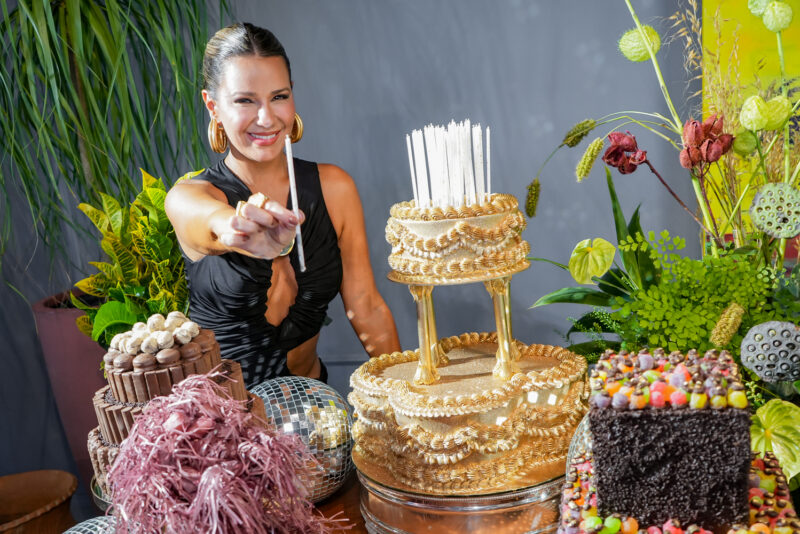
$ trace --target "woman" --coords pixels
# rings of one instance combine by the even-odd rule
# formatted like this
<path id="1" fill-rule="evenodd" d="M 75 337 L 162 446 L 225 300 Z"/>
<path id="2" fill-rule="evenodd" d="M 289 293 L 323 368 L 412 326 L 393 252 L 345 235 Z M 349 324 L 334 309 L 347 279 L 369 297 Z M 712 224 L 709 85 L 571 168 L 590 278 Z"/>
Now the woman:
<path id="1" fill-rule="evenodd" d="M 300 220 L 291 211 L 287 162 L 283 150 L 286 134 L 298 141 L 303 126 L 295 112 L 289 59 L 279 41 L 267 30 L 246 24 L 235 24 L 217 32 L 207 44 L 203 64 L 204 87 L 202 95 L 210 116 L 209 141 L 216 152 L 229 150 L 225 158 L 192 179 L 176 184 L 167 195 L 166 208 L 185 257 L 191 317 L 200 325 L 214 330 L 225 357 L 240 361 L 248 387 L 274 376 L 297 374 L 325 380 L 328 374 L 315 350 L 329 302 L 340 292 L 349 320 L 370 356 L 401 350 L 391 313 L 377 290 L 369 260 L 361 202 L 352 178 L 339 167 L 294 159 Z M 297 248 L 292 247 L 297 223 L 301 225 L 307 271 L 300 272 Z"/>

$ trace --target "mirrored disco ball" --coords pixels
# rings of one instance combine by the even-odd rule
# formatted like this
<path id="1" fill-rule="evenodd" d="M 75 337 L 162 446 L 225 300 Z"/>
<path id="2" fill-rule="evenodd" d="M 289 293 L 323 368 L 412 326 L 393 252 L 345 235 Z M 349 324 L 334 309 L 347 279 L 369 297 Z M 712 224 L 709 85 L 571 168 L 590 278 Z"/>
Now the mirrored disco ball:
<path id="1" fill-rule="evenodd" d="M 64 534 L 110 534 L 114 532 L 115 518 L 112 516 L 99 516 L 82 522 L 68 529 Z"/>
<path id="2" fill-rule="evenodd" d="M 353 443 L 351 435 L 352 414 L 344 398 L 333 388 L 317 380 L 292 376 L 267 380 L 249 390 L 263 400 L 267 417 L 273 421 L 279 431 L 287 434 L 294 433 L 300 437 L 320 463 L 320 467 L 311 469 L 301 477 L 309 491 L 309 497 L 312 502 L 317 502 L 329 496 L 342 486 L 353 467 L 351 454 Z"/>

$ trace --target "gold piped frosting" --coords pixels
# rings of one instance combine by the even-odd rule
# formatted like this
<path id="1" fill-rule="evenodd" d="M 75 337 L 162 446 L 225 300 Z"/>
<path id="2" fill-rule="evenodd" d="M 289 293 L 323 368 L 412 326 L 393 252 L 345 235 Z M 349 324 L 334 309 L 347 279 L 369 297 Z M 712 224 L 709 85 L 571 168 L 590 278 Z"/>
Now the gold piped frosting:
<path id="1" fill-rule="evenodd" d="M 442 284 L 484 280 L 518 272 L 528 267 L 527 257 L 531 248 L 520 236 L 526 225 L 525 219 L 519 210 L 517 201 L 512 195 L 494 194 L 487 203 L 473 206 L 422 209 L 416 207 L 414 201 L 397 203 L 391 209 L 391 216 L 386 227 L 386 239 L 393 247 L 388 261 L 393 271 L 390 278 L 409 283 L 431 283 Z"/>
<path id="2" fill-rule="evenodd" d="M 348 398 L 358 416 L 353 431 L 355 441 L 354 458 L 363 464 L 379 465 L 405 486 L 429 493 L 471 493 L 506 488 L 523 479 L 531 469 L 563 463 L 570 437 L 586 409 L 586 361 L 561 347 L 515 343 L 520 353 L 518 364 L 522 371 L 506 382 L 493 379 L 491 373 L 497 341 L 496 333 L 470 333 L 440 340 L 439 344 L 450 360 L 449 364 L 438 369 L 443 378 L 435 384 L 427 386 L 414 385 L 411 376 L 419 356 L 418 351 L 396 352 L 368 360 L 351 377 L 351 392 Z"/>

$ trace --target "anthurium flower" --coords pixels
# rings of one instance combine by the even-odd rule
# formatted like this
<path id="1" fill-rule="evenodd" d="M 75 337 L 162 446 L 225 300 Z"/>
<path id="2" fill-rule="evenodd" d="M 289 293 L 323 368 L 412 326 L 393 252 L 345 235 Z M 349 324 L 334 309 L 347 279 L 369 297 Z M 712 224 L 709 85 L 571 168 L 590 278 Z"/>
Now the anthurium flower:
<path id="1" fill-rule="evenodd" d="M 570 273 L 577 282 L 581 284 L 590 284 L 594 276 L 601 277 L 608 271 L 613 263 L 616 248 L 611 243 L 604 239 L 600 238 L 586 239 L 577 244 L 572 253 L 568 265 Z"/>

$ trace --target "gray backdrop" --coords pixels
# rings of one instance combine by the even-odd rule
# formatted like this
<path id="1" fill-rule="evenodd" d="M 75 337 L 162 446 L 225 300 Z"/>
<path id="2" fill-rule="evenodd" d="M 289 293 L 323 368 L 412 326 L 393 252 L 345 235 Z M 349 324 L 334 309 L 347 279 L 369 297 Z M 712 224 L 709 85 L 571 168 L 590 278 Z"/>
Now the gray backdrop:
<path id="1" fill-rule="evenodd" d="M 631 64 L 616 51 L 616 39 L 632 25 L 623 1 L 580 0 L 297 0 L 286 2 L 250 0 L 235 3 L 237 19 L 270 28 L 283 43 L 291 59 L 297 108 L 305 123 L 305 138 L 295 148 L 295 156 L 340 165 L 355 178 L 364 205 L 372 264 L 380 290 L 393 311 L 404 349 L 417 347 L 415 307 L 406 287 L 386 281 L 388 246 L 383 237 L 390 204 L 412 197 L 404 136 L 414 128 L 467 118 L 492 127 L 492 189 L 514 194 L 524 202 L 526 187 L 543 161 L 574 122 L 620 110 L 666 111 L 650 63 Z M 0 301 L 3 373 L 0 400 L 0 474 L 39 468 L 73 468 L 50 393 L 29 304 L 65 288 L 84 276 L 86 262 L 100 257 L 97 246 L 70 236 L 74 266 L 58 264 L 52 269 L 31 235 L 24 208 L 14 209 L 16 239 L 5 256 Z M 532 246 L 532 254 L 566 263 L 575 244 L 585 238 L 602 237 L 615 242 L 604 176 L 599 163 L 584 184 L 575 183 L 574 167 L 587 142 L 574 149 L 562 149 L 542 172 L 542 194 L 537 218 L 530 220 L 524 236 Z M 540 295 L 572 283 L 570 277 L 549 264 L 534 263 L 529 270 L 514 277 L 512 285 L 514 336 L 526 343 L 562 344 L 569 317 L 581 313 L 580 307 L 564 305 L 527 309 Z M 669 230 L 688 239 L 688 252 L 697 253 L 697 228 L 646 168 L 630 176 L 615 176 L 623 208 L 628 216 L 640 202 L 644 230 Z M 491 302 L 482 284 L 439 288 L 434 293 L 439 332 L 443 336 L 494 329 Z M 333 323 L 324 328 L 319 351 L 329 366 L 332 384 L 346 394 L 348 374 L 366 357 L 337 300 L 329 308 Z M 653 136 L 629 126 L 664 177 L 690 206 L 694 205 L 687 173 L 677 165 L 677 153 Z M 683 118 L 687 117 L 685 80 L 680 42 L 659 53 L 664 75 Z M 641 19 L 662 29 L 678 3 L 659 0 L 636 1 Z M 74 508 L 77 518 L 91 514 L 90 507 Z M 596 133 L 611 131 L 607 125 Z"/>

